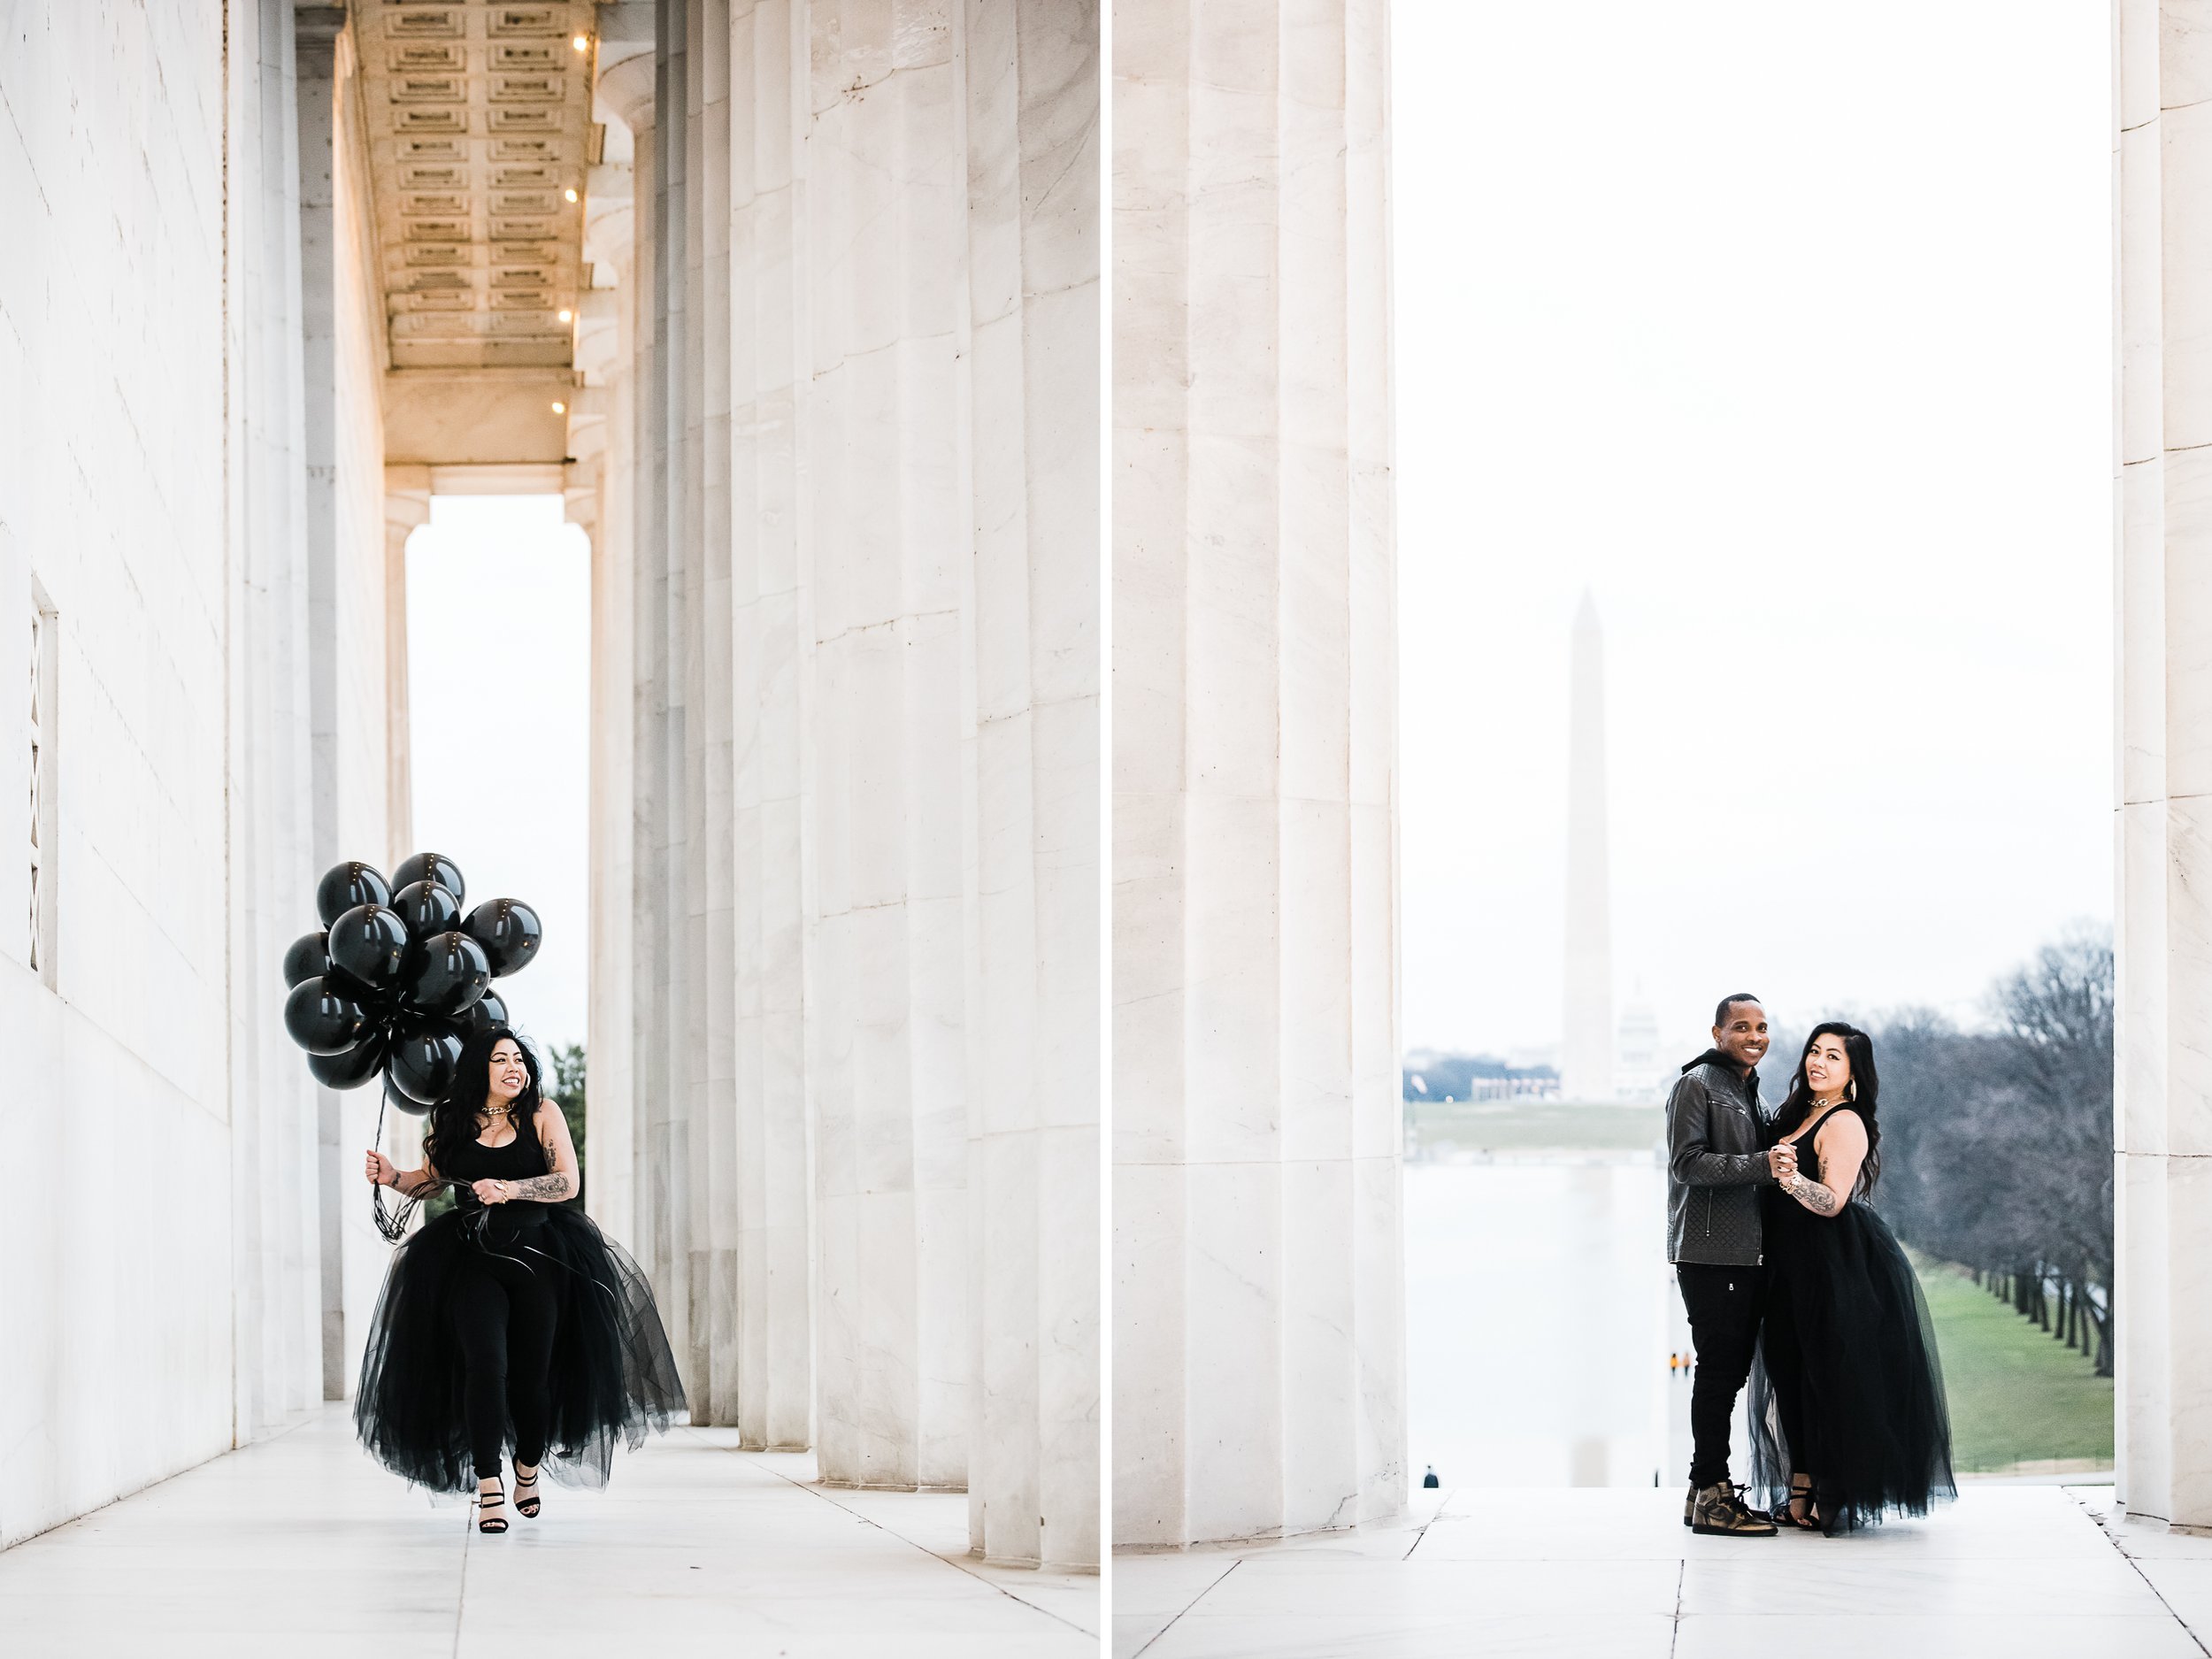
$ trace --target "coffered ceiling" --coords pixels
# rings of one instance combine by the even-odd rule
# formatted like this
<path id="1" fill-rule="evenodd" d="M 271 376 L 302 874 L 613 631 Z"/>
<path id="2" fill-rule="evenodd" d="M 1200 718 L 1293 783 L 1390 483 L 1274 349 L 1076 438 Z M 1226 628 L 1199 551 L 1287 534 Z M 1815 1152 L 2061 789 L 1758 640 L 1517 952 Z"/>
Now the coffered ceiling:
<path id="1" fill-rule="evenodd" d="M 357 0 L 352 10 L 369 146 L 393 370 L 562 369 L 572 365 L 573 319 L 588 277 L 582 264 L 583 188 L 597 141 L 589 111 L 595 6 L 587 0 L 534 4 L 448 4 L 412 0 Z"/>

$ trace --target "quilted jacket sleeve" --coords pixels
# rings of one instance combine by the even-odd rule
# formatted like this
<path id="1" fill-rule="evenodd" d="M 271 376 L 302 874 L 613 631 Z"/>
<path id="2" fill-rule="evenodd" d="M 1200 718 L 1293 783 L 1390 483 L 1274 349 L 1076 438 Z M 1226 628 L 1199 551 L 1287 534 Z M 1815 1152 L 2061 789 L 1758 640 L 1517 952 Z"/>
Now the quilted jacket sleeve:
<path id="1" fill-rule="evenodd" d="M 1718 1187 L 1770 1184 L 1774 1179 L 1763 1151 L 1717 1151 L 1714 1146 L 1716 1113 L 1732 1110 L 1726 1102 L 1717 1102 L 1694 1070 L 1682 1075 L 1676 1084 L 1668 1105 L 1669 1167 L 1673 1180 L 1687 1186 Z"/>

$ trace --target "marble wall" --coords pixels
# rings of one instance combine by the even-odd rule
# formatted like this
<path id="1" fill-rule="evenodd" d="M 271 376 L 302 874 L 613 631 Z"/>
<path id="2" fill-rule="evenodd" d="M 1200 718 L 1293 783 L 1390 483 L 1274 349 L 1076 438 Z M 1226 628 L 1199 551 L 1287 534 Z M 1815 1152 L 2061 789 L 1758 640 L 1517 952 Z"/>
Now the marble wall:
<path id="1" fill-rule="evenodd" d="M 634 812 L 606 845 L 630 869 L 630 975 L 595 985 L 596 1021 L 620 1020 L 632 1090 L 628 1192 L 594 1199 L 621 1213 L 680 1331 L 695 1412 L 764 1446 L 815 1446 L 826 1479 L 861 1486 L 970 1487 L 977 1548 L 997 1560 L 1095 1562 L 1098 858 L 1096 7 L 1078 0 L 995 6 L 912 0 L 661 0 L 649 85 L 638 53 L 602 42 L 600 99 L 630 142 L 628 406 L 609 465 L 626 479 L 633 701 L 626 754 L 610 719 L 602 775 L 627 778 Z"/>
<path id="2" fill-rule="evenodd" d="M 2212 1526 L 2212 1257 L 2205 1219 L 2212 1207 L 2212 680 L 2205 642 L 2212 626 L 2212 288 L 2201 257 L 2212 229 L 2212 44 L 2200 28 L 2200 8 L 2170 0 L 2121 0 L 2116 8 L 2116 186 L 2117 367 L 2116 842 L 2118 991 L 2116 1212 L 2119 1492 L 2129 1511 L 2191 1526 Z"/>
<path id="3" fill-rule="evenodd" d="M 1118 12 L 1115 40 L 1114 565 L 1115 1543 L 1150 1549 L 1349 1525 L 1400 1513 L 1406 1486 L 1396 1020 L 1394 545 L 1392 512 L 1386 6 L 1382 0 L 1282 4 L 1164 0 Z"/>
<path id="4" fill-rule="evenodd" d="M 315 1105 L 309 1080 L 280 1024 L 280 956 L 311 902 L 298 174 L 290 4 L 265 0 L 216 13 L 92 2 L 16 7 L 0 72 L 0 197 L 10 204 L 10 256 L 0 266 L 0 672 L 21 687 L 32 593 L 53 605 L 58 637 L 56 943 L 50 985 L 25 968 L 23 857 L 0 872 L 0 1023 L 11 1058 L 0 1098 L 0 1159 L 24 1174 L 0 1217 L 0 1414 L 12 1427 L 0 1458 L 0 1542 L 11 1542 L 280 1425 L 322 1395 Z M 13 690 L 0 712 L 9 767 L 21 764 L 27 710 Z M 158 1356 L 164 1386 L 145 1386 L 149 1356 Z"/>

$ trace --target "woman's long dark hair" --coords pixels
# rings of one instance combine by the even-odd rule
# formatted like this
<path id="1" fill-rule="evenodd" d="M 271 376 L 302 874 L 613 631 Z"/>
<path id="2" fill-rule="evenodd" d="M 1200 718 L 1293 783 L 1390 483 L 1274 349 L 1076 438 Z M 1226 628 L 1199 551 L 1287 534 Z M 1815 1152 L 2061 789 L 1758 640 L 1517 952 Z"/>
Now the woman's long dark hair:
<path id="1" fill-rule="evenodd" d="M 1877 1114 L 1879 1085 L 1872 1040 L 1867 1033 L 1843 1021 L 1828 1021 L 1816 1025 L 1807 1038 L 1786 1094 L 1773 1124 L 1777 1141 L 1796 1132 L 1812 1111 L 1813 1096 L 1806 1082 L 1805 1058 L 1822 1036 L 1840 1038 L 1849 1064 L 1850 1078 L 1845 1103 L 1855 1109 L 1864 1123 L 1869 1146 L 1860 1171 L 1855 1193 L 1843 1197 L 1870 1194 L 1878 1179 L 1880 1132 Z"/>
<path id="2" fill-rule="evenodd" d="M 455 1146 L 478 1138 L 478 1118 L 490 1093 L 488 1075 L 493 1050 L 503 1039 L 516 1042 L 529 1081 L 511 1105 L 511 1119 L 518 1134 L 534 1134 L 534 1117 L 541 1100 L 541 1079 L 537 1059 L 512 1030 L 502 1025 L 474 1033 L 465 1040 L 452 1086 L 431 1109 L 424 1142 L 426 1156 L 435 1164 L 440 1146 Z"/>

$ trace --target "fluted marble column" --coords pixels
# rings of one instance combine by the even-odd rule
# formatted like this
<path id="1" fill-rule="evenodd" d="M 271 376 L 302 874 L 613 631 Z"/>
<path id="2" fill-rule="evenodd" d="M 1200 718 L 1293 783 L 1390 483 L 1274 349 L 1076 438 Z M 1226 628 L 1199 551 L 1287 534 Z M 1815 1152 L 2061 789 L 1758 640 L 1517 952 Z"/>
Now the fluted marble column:
<path id="1" fill-rule="evenodd" d="M 2199 7 L 2172 0 L 2123 0 L 2117 8 L 2117 211 L 2119 341 L 2116 823 L 2118 998 L 2116 1208 L 2119 1494 L 2128 1511 L 2190 1526 L 2212 1526 L 2212 48 Z"/>
<path id="2" fill-rule="evenodd" d="M 684 944 L 680 904 L 683 802 L 682 687 L 674 621 L 684 603 L 670 502 L 672 472 L 680 476 L 680 423 L 672 420 L 670 380 L 680 350 L 680 193 L 670 199 L 671 138 L 681 139 L 681 6 L 661 0 L 651 90 L 634 102 L 634 206 L 637 293 L 634 560 L 635 711 L 632 759 L 634 795 L 633 829 L 634 1249 L 649 1271 L 676 1351 L 686 1352 L 688 1308 L 686 1163 L 689 1150 L 682 1092 L 689 1044 L 680 1021 Z"/>
<path id="3" fill-rule="evenodd" d="M 597 112 L 606 127 L 602 164 L 592 172 L 586 257 L 613 270 L 611 349 L 603 372 L 606 381 L 605 464 L 592 557 L 592 641 L 591 995 L 589 1002 L 587 1206 L 601 1225 L 626 1244 L 637 1237 L 638 1053 L 634 1019 L 634 979 L 641 941 L 635 902 L 637 599 L 641 338 L 651 338 L 651 303 L 639 280 L 640 236 L 650 237 L 649 184 L 641 190 L 639 158 L 650 149 L 653 41 L 611 41 L 603 31 L 598 45 Z"/>
<path id="4" fill-rule="evenodd" d="M 968 306 L 961 352 L 970 388 L 969 511 L 974 541 L 966 595 L 971 788 L 968 1168 L 975 1393 L 969 1466 L 972 1548 L 991 1561 L 1080 1564 L 1098 1560 L 1100 1404 L 1097 1246 L 1099 1211 L 1100 692 L 1098 525 L 1099 38 L 1097 7 L 1079 0 L 964 0 L 956 51 L 965 131 Z"/>
<path id="5" fill-rule="evenodd" d="M 1340 1527 L 1398 1514 L 1405 1502 L 1402 1297 L 1396 1086 L 1395 746 L 1386 0 L 1159 0 L 1117 12 L 1115 407 L 1115 1507 L 1118 1545 L 1150 1548 Z"/>
<path id="6" fill-rule="evenodd" d="M 814 662 L 810 713 L 814 857 L 809 1023 L 818 1214 L 818 1453 L 825 1478 L 838 1484 L 964 1486 L 969 1415 L 960 607 L 967 538 L 958 515 L 962 459 L 955 335 L 963 311 L 961 189 L 949 0 L 818 0 L 813 6 L 808 196 L 812 369 L 808 416 Z"/>
<path id="7" fill-rule="evenodd" d="M 740 0 L 730 8 L 729 436 L 732 637 L 735 1177 L 737 1420 L 747 1446 L 798 1448 L 812 1443 L 813 1357 L 810 1164 L 805 1042 L 807 941 L 803 768 L 812 616 L 799 557 L 802 500 L 800 409 L 808 376 L 804 231 L 797 165 L 808 118 L 804 0 Z"/>
<path id="8" fill-rule="evenodd" d="M 1096 1552 L 1097 789 L 1095 5 L 1089 0 L 662 0 L 649 97 L 636 66 L 602 72 L 635 138 L 634 449 L 617 471 L 634 482 L 634 962 L 626 988 L 632 1016 L 638 1249 L 680 1319 L 695 1415 L 737 1423 L 747 1445 L 815 1448 L 827 1481 L 895 1487 L 974 1486 L 976 1547 L 1001 1561 L 1087 1564 Z"/>

